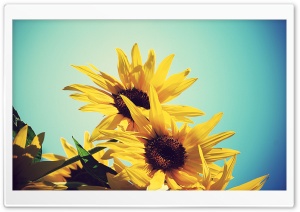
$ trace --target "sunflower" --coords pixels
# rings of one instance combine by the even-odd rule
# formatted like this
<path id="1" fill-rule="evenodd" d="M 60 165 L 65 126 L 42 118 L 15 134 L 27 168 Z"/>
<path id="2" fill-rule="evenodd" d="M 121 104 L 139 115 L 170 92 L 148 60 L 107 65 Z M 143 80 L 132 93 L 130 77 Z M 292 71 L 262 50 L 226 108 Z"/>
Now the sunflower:
<path id="1" fill-rule="evenodd" d="M 64 163 L 64 160 L 50 161 L 35 162 L 34 159 L 40 150 L 44 139 L 45 133 L 41 133 L 35 136 L 30 144 L 26 146 L 26 142 L 28 129 L 28 125 L 24 125 L 26 126 L 22 127 L 15 137 L 13 143 L 13 189 L 16 190 L 22 189 L 27 183 L 38 180 L 40 178 L 45 175 L 50 171 L 58 167 Z"/>
<path id="2" fill-rule="evenodd" d="M 75 190 L 102 190 L 107 189 L 89 174 L 83 167 L 80 161 L 78 161 L 49 174 L 41 179 L 42 181 L 37 183 L 28 185 L 25 189 L 52 189 L 56 190 L 61 189 L 66 189 L 71 190 L 73 186 Z M 128 181 L 126 175 L 120 172 L 124 166 L 119 160 L 115 160 L 112 168 L 120 174 L 114 175 L 107 173 L 108 181 L 111 189 L 131 190 L 133 187 Z M 62 145 L 67 157 L 62 156 L 51 153 L 43 154 L 43 158 L 54 161 L 60 159 L 69 159 L 74 157 L 78 155 L 77 150 L 63 138 L 61 138 Z M 83 149 L 88 150 L 92 149 L 95 147 L 93 143 L 89 142 L 90 138 L 90 134 L 86 131 L 84 134 L 84 144 Z M 98 162 L 108 166 L 109 164 L 108 160 L 103 160 L 102 157 L 105 152 L 104 149 L 93 154 L 93 156 Z"/>
<path id="3" fill-rule="evenodd" d="M 43 178 L 44 181 L 53 182 L 80 182 L 88 184 L 97 184 L 97 180 L 92 177 L 84 170 L 82 165 L 80 161 L 79 160 L 75 162 L 56 171 L 51 173 L 44 177 Z M 61 138 L 61 143 L 67 157 L 50 153 L 43 154 L 42 157 L 48 160 L 53 161 L 59 160 L 62 159 L 66 160 L 74 157 L 78 155 L 78 153 L 76 149 L 63 138 Z M 89 150 L 95 147 L 93 143 L 89 142 L 90 136 L 87 130 L 84 134 L 84 149 Z M 96 152 L 93 156 L 98 162 L 103 164 L 107 166 L 108 165 L 108 161 L 107 160 L 103 160 L 101 159 L 104 153 L 104 149 L 100 151 Z"/>
<path id="4" fill-rule="evenodd" d="M 224 132 L 209 136 L 209 134 L 222 117 L 222 113 L 217 114 L 205 123 L 199 124 L 191 129 L 185 123 L 179 130 L 174 120 L 164 114 L 156 90 L 154 86 L 150 85 L 149 98 L 151 106 L 149 113 L 149 119 L 143 115 L 142 110 L 133 103 L 130 99 L 123 95 L 121 97 L 128 108 L 134 121 L 138 127 L 138 132 L 132 132 L 117 130 L 99 130 L 107 138 L 113 138 L 120 141 L 119 143 L 113 143 L 109 142 L 96 144 L 110 149 L 103 155 L 103 159 L 114 158 L 119 158 L 128 161 L 132 165 L 124 168 L 131 182 L 139 188 L 146 188 L 150 190 L 161 188 L 166 182 L 170 189 L 179 189 L 202 188 L 200 174 L 202 171 L 201 161 L 198 148 L 199 144 L 203 149 L 204 157 L 215 174 L 220 171 L 219 167 L 213 164 L 215 161 L 226 158 L 239 153 L 238 151 L 222 148 L 213 148 L 215 145 L 223 140 L 232 136 L 235 133 L 231 131 Z M 171 129 L 168 128 L 168 122 L 171 122 Z"/>
<path id="5" fill-rule="evenodd" d="M 236 162 L 236 154 L 227 161 L 224 164 L 223 170 L 217 175 L 216 176 L 212 176 L 212 175 L 204 157 L 201 147 L 199 147 L 199 151 L 203 167 L 201 184 L 204 186 L 204 190 L 225 190 L 227 186 L 231 179 L 233 179 L 232 173 Z M 260 190 L 268 179 L 269 175 L 265 175 L 260 177 L 259 177 L 252 180 L 241 185 L 228 189 L 229 190 Z"/>
<path id="6" fill-rule="evenodd" d="M 162 61 L 155 72 L 155 53 L 150 49 L 147 61 L 143 65 L 138 45 L 134 44 L 131 52 L 132 60 L 131 65 L 122 49 L 117 49 L 118 61 L 118 73 L 121 81 L 97 69 L 94 65 L 86 66 L 79 66 L 73 65 L 74 68 L 90 77 L 90 78 L 99 88 L 87 85 L 75 84 L 65 87 L 64 90 L 70 90 L 78 92 L 70 95 L 73 99 L 89 103 L 79 109 L 82 111 L 99 112 L 106 116 L 95 129 L 91 137 L 91 141 L 97 140 L 100 135 L 98 129 L 115 129 L 117 126 L 124 130 L 135 130 L 134 120 L 126 104 L 121 96 L 124 96 L 128 98 L 143 111 L 143 114 L 148 115 L 150 107 L 149 96 L 149 85 L 152 83 L 158 95 L 159 104 L 167 103 L 179 95 L 196 81 L 197 78 L 185 79 L 190 72 L 189 68 L 180 73 L 175 74 L 166 79 L 166 78 L 175 54 L 171 54 Z M 193 123 L 188 117 L 200 116 L 204 114 L 203 112 L 194 107 L 178 105 L 163 105 L 162 109 L 177 121 Z"/>

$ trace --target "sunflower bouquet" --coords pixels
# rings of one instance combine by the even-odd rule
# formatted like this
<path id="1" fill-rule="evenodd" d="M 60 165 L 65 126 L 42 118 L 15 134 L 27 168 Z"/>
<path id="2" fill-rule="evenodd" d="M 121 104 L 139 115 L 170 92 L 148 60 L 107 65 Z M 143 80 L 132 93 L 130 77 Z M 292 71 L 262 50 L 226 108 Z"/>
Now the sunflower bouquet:
<path id="1" fill-rule="evenodd" d="M 13 115 L 13 190 L 20 190 L 131 190 L 260 190 L 268 178 L 267 174 L 235 187 L 225 188 L 233 178 L 233 171 L 239 151 L 231 149 L 215 147 L 222 141 L 234 135 L 234 131 L 227 131 L 214 134 L 210 134 L 222 117 L 224 113 L 217 113 L 207 121 L 191 127 L 192 117 L 204 115 L 203 111 L 187 105 L 173 105 L 167 103 L 174 99 L 196 82 L 197 78 L 187 78 L 190 72 L 190 68 L 167 78 L 174 54 L 168 56 L 155 68 L 156 58 L 154 50 L 149 51 L 147 61 L 143 64 L 138 45 L 134 44 L 131 53 L 131 64 L 122 49 L 117 49 L 118 61 L 118 73 L 120 80 L 106 73 L 99 70 L 93 65 L 83 66 L 73 65 L 74 68 L 86 75 L 94 82 L 95 86 L 76 84 L 66 86 L 64 90 L 73 91 L 70 97 L 76 100 L 88 103 L 78 110 L 90 112 L 99 112 L 105 116 L 91 133 L 85 131 L 82 143 L 73 138 L 74 146 L 65 139 L 61 137 L 61 144 L 67 156 L 63 156 L 50 153 L 42 153 L 42 144 L 44 137 L 44 133 L 36 135 L 32 129 L 23 122 L 15 109 Z"/>

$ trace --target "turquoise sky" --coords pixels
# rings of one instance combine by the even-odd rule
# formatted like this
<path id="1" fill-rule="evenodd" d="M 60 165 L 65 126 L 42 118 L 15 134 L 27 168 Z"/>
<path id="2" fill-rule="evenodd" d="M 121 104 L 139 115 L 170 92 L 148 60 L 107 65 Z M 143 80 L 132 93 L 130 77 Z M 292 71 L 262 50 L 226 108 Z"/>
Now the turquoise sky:
<path id="1" fill-rule="evenodd" d="M 265 174 L 271 174 L 263 189 L 268 190 L 286 190 L 286 22 L 278 20 L 231 20 L 156 20 L 96 20 L 92 21 L 34 20 L 19 20 L 13 22 L 13 105 L 23 120 L 31 126 L 36 133 L 46 132 L 43 148 L 44 153 L 52 152 L 64 155 L 60 142 L 60 137 L 64 137 L 72 144 L 72 136 L 81 141 L 85 130 L 92 132 L 94 128 L 103 118 L 102 114 L 81 112 L 77 109 L 84 104 L 69 98 L 70 92 L 61 90 L 66 86 L 75 83 L 93 85 L 88 78 L 71 67 L 70 64 L 81 65 L 93 64 L 103 71 L 117 77 L 117 57 L 115 49 L 120 47 L 129 57 L 133 43 L 138 43 L 144 62 L 149 50 L 154 49 L 156 53 L 157 63 L 170 54 L 175 54 L 169 75 L 180 72 L 187 68 L 192 70 L 189 76 L 199 78 L 194 85 L 170 103 L 194 106 L 204 111 L 207 115 L 193 119 L 196 124 L 207 120 L 219 112 L 224 112 L 223 118 L 213 132 L 222 132 L 231 129 L 237 133 L 229 139 L 220 143 L 218 147 L 232 148 L 240 151 L 233 174 L 235 178 L 229 183 L 228 188 L 238 185 Z"/>

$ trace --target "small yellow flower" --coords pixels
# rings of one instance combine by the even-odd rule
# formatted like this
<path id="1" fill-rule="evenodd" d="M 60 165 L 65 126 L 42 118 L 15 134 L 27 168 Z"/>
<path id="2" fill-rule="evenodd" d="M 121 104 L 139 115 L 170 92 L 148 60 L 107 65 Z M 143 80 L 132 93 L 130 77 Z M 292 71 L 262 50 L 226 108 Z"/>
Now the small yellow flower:
<path id="1" fill-rule="evenodd" d="M 127 97 L 147 115 L 150 109 L 149 96 L 149 85 L 152 83 L 158 95 L 158 103 L 161 104 L 168 102 L 175 98 L 194 83 L 197 79 L 195 78 L 185 79 L 190 72 L 190 68 L 180 73 L 175 74 L 166 79 L 173 59 L 174 55 L 172 54 L 165 58 L 159 65 L 155 73 L 155 54 L 153 50 L 150 50 L 147 61 L 143 64 L 139 49 L 136 43 L 131 51 L 132 60 L 131 65 L 122 49 L 117 49 L 118 59 L 118 72 L 121 81 L 99 70 L 94 65 L 86 66 L 77 66 L 73 65 L 74 68 L 87 75 L 99 88 L 87 85 L 75 84 L 65 87 L 64 90 L 70 90 L 80 92 L 70 95 L 73 99 L 89 103 L 79 109 L 85 111 L 100 112 L 106 116 L 93 132 L 91 137 L 91 141 L 97 140 L 100 135 L 98 129 L 114 129 L 119 126 L 122 130 L 134 130 L 135 126 L 134 121 L 127 106 L 121 97 L 122 95 Z M 161 108 L 177 121 L 188 122 L 193 123 L 188 117 L 191 117 L 203 115 L 204 113 L 196 108 L 188 106 L 176 105 L 163 105 Z"/>
<path id="2" fill-rule="evenodd" d="M 218 166 L 213 164 L 215 161 L 229 157 L 240 153 L 234 150 L 222 148 L 213 148 L 215 145 L 223 140 L 232 136 L 235 132 L 229 131 L 209 136 L 209 134 L 222 117 L 222 113 L 217 114 L 208 121 L 198 125 L 191 129 L 185 124 L 178 130 L 175 121 L 163 113 L 162 107 L 159 103 L 159 99 L 154 87 L 150 85 L 149 97 L 151 106 L 149 114 L 149 119 L 144 116 L 140 108 L 136 106 L 130 99 L 125 96 L 121 95 L 121 97 L 128 108 L 134 121 L 138 127 L 138 132 L 126 132 L 119 130 L 99 130 L 108 138 L 113 138 L 121 142 L 118 143 L 107 142 L 96 145 L 110 148 L 103 156 L 104 159 L 113 158 L 119 158 L 130 162 L 132 166 L 124 168 L 127 175 L 130 181 L 139 188 L 146 188 L 149 190 L 155 190 L 160 188 L 166 183 L 170 189 L 179 189 L 202 188 L 200 174 L 202 171 L 201 161 L 198 148 L 200 145 L 203 150 L 205 159 L 209 162 L 209 167 L 213 170 L 212 172 L 217 174 L 220 170 Z M 171 129 L 167 126 L 170 121 Z"/>

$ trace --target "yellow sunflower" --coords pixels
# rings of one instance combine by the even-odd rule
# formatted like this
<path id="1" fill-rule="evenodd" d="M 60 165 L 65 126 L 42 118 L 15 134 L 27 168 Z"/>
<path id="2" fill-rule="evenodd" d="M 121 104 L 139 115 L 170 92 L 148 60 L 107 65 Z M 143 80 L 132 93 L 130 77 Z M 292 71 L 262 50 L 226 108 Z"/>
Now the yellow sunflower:
<path id="1" fill-rule="evenodd" d="M 83 185 L 79 185 L 76 189 L 83 190 L 103 190 L 108 188 L 103 187 L 99 185 L 98 181 L 91 176 L 84 170 L 82 165 L 80 161 L 78 161 L 49 174 L 41 179 L 42 181 L 37 183 L 33 183 L 27 186 L 25 189 L 44 189 L 48 190 L 52 189 L 56 190 L 61 189 L 65 189 L 69 188 L 63 182 L 77 182 L 84 183 Z M 108 181 L 111 189 L 116 190 L 132 190 L 134 187 L 128 182 L 127 177 L 123 173 L 119 173 L 124 166 L 119 160 L 115 160 L 112 168 L 120 174 L 114 175 L 107 173 Z M 62 156 L 51 153 L 43 154 L 43 158 L 50 160 L 69 159 L 74 157 L 78 155 L 77 150 L 63 138 L 61 138 L 62 145 L 67 157 Z M 86 131 L 84 134 L 84 142 L 83 149 L 88 150 L 92 149 L 95 147 L 93 143 L 89 142 L 90 134 Z M 93 156 L 98 162 L 108 166 L 109 164 L 108 160 L 103 160 L 102 157 L 105 152 L 104 149 L 93 154 Z"/>
<path id="2" fill-rule="evenodd" d="M 74 68 L 90 77 L 90 78 L 99 88 L 87 85 L 75 84 L 65 87 L 64 90 L 70 90 L 80 92 L 70 95 L 73 99 L 89 103 L 79 109 L 82 111 L 100 112 L 106 116 L 93 132 L 91 137 L 91 141 L 97 140 L 100 135 L 98 129 L 114 129 L 118 126 L 125 130 L 134 130 L 135 126 L 134 121 L 127 106 L 121 97 L 122 95 L 128 98 L 147 115 L 150 109 L 149 96 L 149 85 L 152 83 L 158 95 L 158 103 L 161 104 L 168 102 L 178 96 L 198 79 L 196 78 L 185 79 L 190 72 L 189 68 L 180 73 L 175 74 L 166 79 L 174 56 L 172 53 L 162 61 L 155 72 L 155 53 L 150 49 L 147 61 L 143 64 L 139 49 L 136 43 L 131 50 L 132 62 L 130 64 L 125 54 L 121 49 L 117 49 L 118 61 L 118 73 L 121 81 L 99 70 L 94 65 L 86 66 L 79 66 L 73 65 Z M 162 108 L 165 111 L 177 121 L 188 122 L 193 123 L 188 117 L 200 116 L 204 114 L 203 112 L 194 107 L 178 105 L 163 105 Z"/>
<path id="3" fill-rule="evenodd" d="M 28 125 L 24 125 L 26 126 L 22 127 L 15 137 L 13 143 L 13 189 L 16 190 L 22 189 L 28 183 L 39 179 L 50 171 L 63 164 L 65 160 L 50 161 L 34 162 L 34 158 L 35 158 L 41 148 L 44 139 L 45 133 L 40 134 L 35 136 L 32 141 L 31 144 L 26 146 L 26 141 L 28 129 Z"/>
<path id="4" fill-rule="evenodd" d="M 140 108 L 136 106 L 130 99 L 123 95 L 121 97 L 128 108 L 134 121 L 138 127 L 138 132 L 132 132 L 117 130 L 98 130 L 108 138 L 113 138 L 121 142 L 115 143 L 109 142 L 97 144 L 99 146 L 109 147 L 103 157 L 104 159 L 113 158 L 119 158 L 129 162 L 133 165 L 124 168 L 131 182 L 139 188 L 146 188 L 149 190 L 161 188 L 166 182 L 170 189 L 179 189 L 202 188 L 200 174 L 202 171 L 201 161 L 198 148 L 199 144 L 203 149 L 205 160 L 209 162 L 209 167 L 217 174 L 221 169 L 212 163 L 214 162 L 240 153 L 234 150 L 222 148 L 212 148 L 218 143 L 234 134 L 234 132 L 230 131 L 220 133 L 213 135 L 208 135 L 221 119 L 222 113 L 216 115 L 206 122 L 198 125 L 191 129 L 185 123 L 179 130 L 174 120 L 164 114 L 156 90 L 151 84 L 149 94 L 150 104 L 149 119 L 144 116 Z M 168 122 L 171 122 L 171 129 L 168 128 Z"/>
<path id="5" fill-rule="evenodd" d="M 44 181 L 53 182 L 57 182 L 78 181 L 82 181 L 87 182 L 88 179 L 94 182 L 92 177 L 91 179 L 89 175 L 89 174 L 85 172 L 82 165 L 80 161 L 79 160 L 75 162 L 56 171 L 51 173 L 44 177 L 43 178 Z M 42 157 L 48 160 L 53 161 L 64 159 L 65 160 L 72 158 L 78 155 L 76 148 L 75 148 L 63 138 L 61 138 L 61 143 L 67 157 L 58 155 L 57 154 L 49 153 L 43 154 Z M 89 142 L 90 136 L 87 130 L 84 134 L 84 146 L 83 144 L 84 149 L 89 150 L 95 147 L 93 143 Z M 93 156 L 98 162 L 103 164 L 107 166 L 108 165 L 108 161 L 107 160 L 103 160 L 101 159 L 104 153 L 104 149 L 100 151 L 95 153 Z"/>
<path id="6" fill-rule="evenodd" d="M 204 187 L 204 190 L 225 190 L 227 186 L 231 179 L 233 179 L 232 173 L 236 162 L 236 155 L 235 155 L 227 161 L 225 163 L 223 169 L 218 175 L 214 176 L 211 174 L 209 166 L 207 164 L 200 146 L 199 151 L 203 166 L 202 177 L 201 183 Z M 259 177 L 243 184 L 229 189 L 227 190 L 260 190 L 268 179 L 269 175 L 266 175 Z"/>

